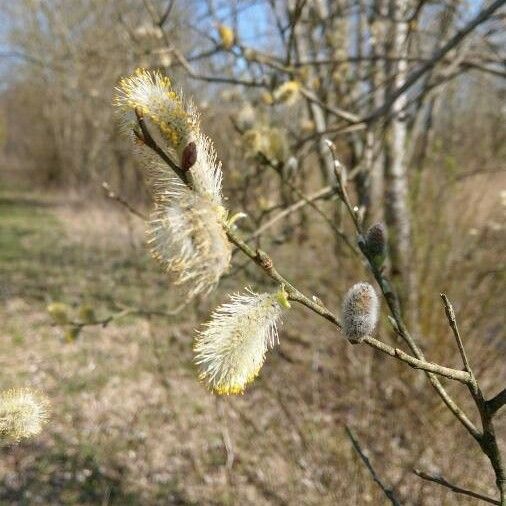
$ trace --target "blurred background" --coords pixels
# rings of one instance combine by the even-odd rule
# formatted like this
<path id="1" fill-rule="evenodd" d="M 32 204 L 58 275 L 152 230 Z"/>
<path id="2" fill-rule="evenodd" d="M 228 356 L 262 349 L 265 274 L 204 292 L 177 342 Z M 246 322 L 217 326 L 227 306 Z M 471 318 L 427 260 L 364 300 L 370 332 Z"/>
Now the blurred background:
<path id="1" fill-rule="evenodd" d="M 194 331 L 229 294 L 250 286 L 261 292 L 271 286 L 263 273 L 239 254 L 217 290 L 172 314 L 185 295 L 171 285 L 145 248 L 144 222 L 121 202 L 145 216 L 152 199 L 141 169 L 119 129 L 110 100 L 119 79 L 140 67 L 162 70 L 200 108 L 204 130 L 214 139 L 224 172 L 224 191 L 231 211 L 248 213 L 238 226 L 251 243 L 268 251 L 283 274 L 306 293 L 315 295 L 337 311 L 350 284 L 373 279 L 358 254 L 352 225 L 332 190 L 335 177 L 324 138 L 332 139 L 347 170 L 351 194 L 367 225 L 384 220 L 390 235 L 390 272 L 399 290 L 409 324 L 430 360 L 459 369 L 460 361 L 438 294 L 444 290 L 452 300 L 470 358 L 486 395 L 494 395 L 506 382 L 504 326 L 504 220 L 506 212 L 505 139 L 505 10 L 503 2 L 443 0 L 0 0 L 0 387 L 27 385 L 44 391 L 52 402 L 52 418 L 42 435 L 33 441 L 0 449 L 0 504 L 341 505 L 388 504 L 354 451 L 343 427 L 353 427 L 380 475 L 393 486 L 403 505 L 472 505 L 475 501 L 418 478 L 412 468 L 439 473 L 459 484 L 495 497 L 493 472 L 478 447 L 444 407 L 422 374 L 362 346 L 352 347 L 330 324 L 297 306 L 279 332 L 281 345 L 269 353 L 259 379 L 242 396 L 218 398 L 199 384 L 191 356 Z M 463 385 L 451 384 L 448 391 L 478 420 Z M 380 340 L 396 343 L 385 315 L 378 331 Z M 503 447 L 506 424 L 499 418 L 497 428 Z"/>

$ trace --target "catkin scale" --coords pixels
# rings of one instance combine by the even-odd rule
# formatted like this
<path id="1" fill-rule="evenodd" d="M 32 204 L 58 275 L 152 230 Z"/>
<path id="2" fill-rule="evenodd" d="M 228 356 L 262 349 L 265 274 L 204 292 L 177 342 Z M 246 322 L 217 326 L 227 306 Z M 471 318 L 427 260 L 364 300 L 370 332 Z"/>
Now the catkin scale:
<path id="1" fill-rule="evenodd" d="M 372 334 L 376 326 L 378 318 L 379 304 L 377 295 L 373 287 L 367 283 L 358 283 L 351 287 L 346 294 L 343 301 L 342 310 L 342 328 L 345 335 L 351 343 L 359 343 L 367 336 Z"/>

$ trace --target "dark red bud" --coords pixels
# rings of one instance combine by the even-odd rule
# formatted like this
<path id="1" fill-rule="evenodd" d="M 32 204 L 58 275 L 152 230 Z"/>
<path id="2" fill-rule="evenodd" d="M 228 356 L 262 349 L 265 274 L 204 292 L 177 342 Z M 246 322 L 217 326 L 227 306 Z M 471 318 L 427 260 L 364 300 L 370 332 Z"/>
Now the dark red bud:
<path id="1" fill-rule="evenodd" d="M 189 170 L 197 161 L 197 151 L 195 142 L 192 141 L 184 148 L 181 159 L 181 169 L 185 172 Z"/>

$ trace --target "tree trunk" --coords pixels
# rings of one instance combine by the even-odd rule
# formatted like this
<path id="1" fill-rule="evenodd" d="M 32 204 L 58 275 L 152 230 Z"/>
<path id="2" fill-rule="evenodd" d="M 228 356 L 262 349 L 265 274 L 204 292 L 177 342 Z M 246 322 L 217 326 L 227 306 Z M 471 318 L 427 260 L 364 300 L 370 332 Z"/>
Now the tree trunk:
<path id="1" fill-rule="evenodd" d="M 392 263 L 392 274 L 398 288 L 404 308 L 411 323 L 416 323 L 416 272 L 412 262 L 412 237 L 411 221 L 409 205 L 407 159 L 406 153 L 407 127 L 407 120 L 405 108 L 407 104 L 407 96 L 404 92 L 393 103 L 391 111 L 392 116 L 388 141 L 385 174 L 386 191 L 385 196 L 385 216 L 390 235 L 390 247 Z M 392 0 L 391 9 L 391 17 L 393 21 L 392 44 L 392 55 L 397 58 L 397 66 L 391 66 L 395 74 L 393 80 L 394 90 L 405 84 L 408 64 L 407 60 L 408 52 L 408 24 L 406 20 L 408 9 L 408 0 Z"/>

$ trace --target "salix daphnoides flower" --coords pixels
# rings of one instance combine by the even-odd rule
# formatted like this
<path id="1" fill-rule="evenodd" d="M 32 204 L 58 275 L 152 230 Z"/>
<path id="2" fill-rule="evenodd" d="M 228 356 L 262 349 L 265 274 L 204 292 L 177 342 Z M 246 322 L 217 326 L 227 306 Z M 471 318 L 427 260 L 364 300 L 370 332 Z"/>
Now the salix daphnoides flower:
<path id="1" fill-rule="evenodd" d="M 35 391 L 28 388 L 14 388 L 0 393 L 0 441 L 11 442 L 16 442 L 36 435 L 40 433 L 44 424 L 48 418 L 49 403 L 45 396 Z"/>
<path id="2" fill-rule="evenodd" d="M 373 287 L 368 283 L 357 283 L 349 289 L 344 298 L 342 309 L 342 328 L 345 335 L 350 342 L 355 343 L 360 343 L 366 336 L 370 336 L 374 330 L 377 324 L 379 309 L 379 301 L 376 293 Z"/>
<path id="3" fill-rule="evenodd" d="M 285 82 L 275 89 L 272 95 L 274 101 L 280 103 L 284 103 L 288 105 L 293 105 L 297 100 L 299 96 L 301 85 L 300 81 L 292 80 Z"/>
<path id="4" fill-rule="evenodd" d="M 228 268 L 231 260 L 231 247 L 224 229 L 227 218 L 227 212 L 223 205 L 221 165 L 211 140 L 200 131 L 199 115 L 192 103 L 184 101 L 181 95 L 174 91 L 169 79 L 159 73 L 138 69 L 134 75 L 120 80 L 115 101 L 123 115 L 124 124 L 130 132 L 136 132 L 139 153 L 148 169 L 153 182 L 155 205 L 148 224 L 148 236 L 152 254 L 173 278 L 176 284 L 188 284 L 189 297 L 210 291 Z M 185 175 L 188 181 L 182 181 L 171 168 L 154 152 L 144 145 L 143 131 L 139 132 L 139 114 L 148 124 L 150 133 L 164 153 Z"/>
<path id="5" fill-rule="evenodd" d="M 196 354 L 195 361 L 201 371 L 199 378 L 218 394 L 234 394 L 243 393 L 246 386 L 256 378 L 264 362 L 267 350 L 278 343 L 277 325 L 280 320 L 283 308 L 290 308 L 286 291 L 282 287 L 278 292 L 257 294 L 249 290 L 247 294 L 238 294 L 231 297 L 231 302 L 222 305 L 214 311 L 204 330 L 199 332 L 195 341 L 194 350 Z"/>
<path id="6" fill-rule="evenodd" d="M 175 285 L 187 285 L 189 289 L 188 296 L 190 298 L 200 293 L 207 293 L 217 284 L 221 276 L 228 268 L 231 258 L 231 247 L 222 224 L 225 219 L 225 210 L 199 194 L 181 185 L 179 190 L 172 190 L 158 196 L 149 224 L 148 239 L 152 254 L 173 278 Z"/>
<path id="7" fill-rule="evenodd" d="M 181 94 L 173 89 L 169 78 L 156 71 L 150 72 L 143 69 L 137 69 L 134 74 L 121 80 L 117 88 L 114 103 L 121 113 L 124 130 L 130 135 L 134 132 L 138 132 L 137 113 L 147 120 L 150 127 L 154 127 L 153 137 L 161 141 L 161 146 L 172 161 L 185 171 L 189 170 L 192 188 L 196 191 L 207 196 L 218 204 L 222 203 L 221 189 L 222 183 L 221 163 L 217 162 L 217 155 L 211 140 L 200 131 L 200 120 L 198 112 L 191 101 L 185 101 Z M 160 179 L 161 188 L 165 188 L 176 179 L 172 171 L 153 154 L 148 155 L 146 149 L 141 149 L 141 158 L 148 157 L 146 163 L 155 179 Z M 136 143 L 142 148 L 142 138 Z M 195 156 L 188 156 L 193 151 Z"/>

